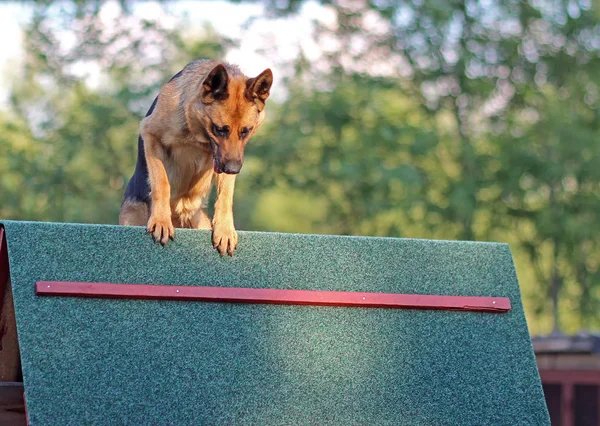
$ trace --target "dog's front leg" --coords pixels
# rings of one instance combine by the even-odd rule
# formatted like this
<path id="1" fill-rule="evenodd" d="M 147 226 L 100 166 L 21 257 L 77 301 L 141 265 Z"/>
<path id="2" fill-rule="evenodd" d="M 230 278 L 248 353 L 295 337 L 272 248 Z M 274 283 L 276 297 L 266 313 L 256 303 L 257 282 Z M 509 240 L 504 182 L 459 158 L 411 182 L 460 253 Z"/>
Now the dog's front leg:
<path id="1" fill-rule="evenodd" d="M 142 133 L 142 137 L 144 142 L 145 154 L 148 170 L 151 192 L 151 206 L 150 217 L 147 226 L 148 232 L 152 233 L 154 240 L 164 245 L 168 242 L 168 239 L 174 239 L 174 228 L 172 222 L 170 204 L 170 186 L 164 163 L 166 155 L 162 146 L 158 138 L 149 133 Z"/>
<path id="2" fill-rule="evenodd" d="M 215 204 L 215 209 L 213 220 L 213 232 L 212 239 L 213 245 L 219 252 L 222 256 L 226 252 L 231 256 L 237 247 L 238 241 L 238 236 L 234 226 L 233 213 L 233 198 L 236 175 L 222 173 L 216 175 L 217 196 Z"/>

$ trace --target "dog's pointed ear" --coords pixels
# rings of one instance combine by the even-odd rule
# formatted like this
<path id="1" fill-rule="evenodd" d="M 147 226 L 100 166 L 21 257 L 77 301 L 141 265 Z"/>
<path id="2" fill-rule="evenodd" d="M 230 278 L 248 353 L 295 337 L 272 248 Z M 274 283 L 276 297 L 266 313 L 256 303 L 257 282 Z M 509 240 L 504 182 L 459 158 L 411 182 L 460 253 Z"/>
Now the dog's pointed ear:
<path id="1" fill-rule="evenodd" d="M 202 83 L 201 93 L 202 103 L 210 103 L 216 100 L 225 100 L 228 96 L 228 82 L 229 78 L 224 65 L 220 64 L 213 68 Z"/>
<path id="2" fill-rule="evenodd" d="M 261 110 L 266 100 L 269 96 L 271 87 L 273 80 L 273 75 L 271 69 L 267 69 L 257 76 L 258 77 L 248 79 L 246 83 L 246 88 L 245 95 L 248 100 L 255 101 Z"/>

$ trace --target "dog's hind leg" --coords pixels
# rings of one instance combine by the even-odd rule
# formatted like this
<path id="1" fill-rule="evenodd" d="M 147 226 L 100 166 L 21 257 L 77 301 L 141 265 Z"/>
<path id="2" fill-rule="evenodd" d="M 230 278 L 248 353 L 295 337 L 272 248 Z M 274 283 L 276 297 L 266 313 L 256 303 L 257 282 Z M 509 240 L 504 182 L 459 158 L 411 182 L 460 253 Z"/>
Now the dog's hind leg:
<path id="1" fill-rule="evenodd" d="M 146 226 L 150 216 L 150 211 L 148 203 L 130 199 L 126 199 L 122 204 L 119 216 L 119 225 L 138 226 Z"/>

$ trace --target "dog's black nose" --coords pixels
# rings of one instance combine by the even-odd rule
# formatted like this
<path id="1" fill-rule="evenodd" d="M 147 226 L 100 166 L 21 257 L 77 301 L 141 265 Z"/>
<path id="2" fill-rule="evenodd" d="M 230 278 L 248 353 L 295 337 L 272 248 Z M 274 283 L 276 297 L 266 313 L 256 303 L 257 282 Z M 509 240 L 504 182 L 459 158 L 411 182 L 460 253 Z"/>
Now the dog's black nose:
<path id="1" fill-rule="evenodd" d="M 229 161 L 223 166 L 223 171 L 228 174 L 236 174 L 240 172 L 242 166 L 242 162 L 238 161 Z"/>

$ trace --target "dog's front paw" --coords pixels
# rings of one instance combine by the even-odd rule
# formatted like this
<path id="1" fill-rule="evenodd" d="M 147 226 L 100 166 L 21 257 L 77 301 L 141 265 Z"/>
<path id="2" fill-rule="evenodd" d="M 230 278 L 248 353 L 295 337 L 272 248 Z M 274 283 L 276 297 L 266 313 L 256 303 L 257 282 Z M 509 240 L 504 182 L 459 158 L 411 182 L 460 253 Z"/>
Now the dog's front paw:
<path id="1" fill-rule="evenodd" d="M 170 217 L 151 216 L 148 222 L 147 228 L 147 232 L 152 234 L 152 236 L 155 242 L 160 242 L 163 246 L 166 245 L 169 239 L 173 240 L 175 231 Z"/>
<path id="2" fill-rule="evenodd" d="M 238 236 L 236 231 L 233 225 L 225 226 L 214 224 L 212 237 L 213 247 L 217 249 L 222 257 L 227 252 L 231 257 L 234 251 L 237 247 L 238 241 Z"/>

